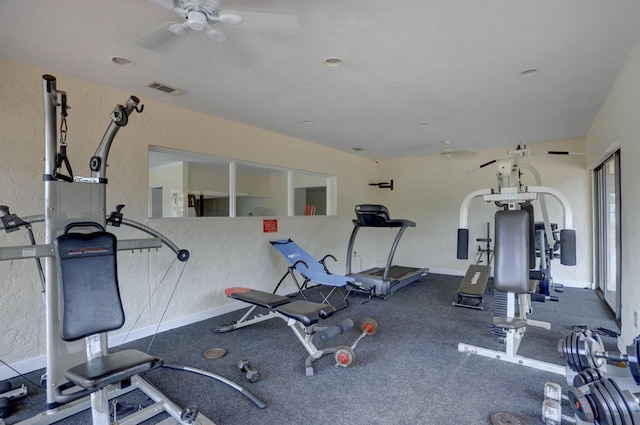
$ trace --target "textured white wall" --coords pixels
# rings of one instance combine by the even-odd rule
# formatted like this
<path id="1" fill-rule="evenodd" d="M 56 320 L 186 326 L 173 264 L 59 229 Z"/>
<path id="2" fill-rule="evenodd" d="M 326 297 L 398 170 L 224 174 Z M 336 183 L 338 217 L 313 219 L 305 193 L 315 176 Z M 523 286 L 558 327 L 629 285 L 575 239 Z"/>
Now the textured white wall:
<path id="1" fill-rule="evenodd" d="M 637 162 L 640 156 L 640 41 L 629 56 L 615 83 L 598 113 L 587 135 L 586 141 L 589 166 L 596 166 L 619 147 L 621 154 L 621 192 L 622 214 L 621 224 L 622 234 L 622 246 L 621 291 L 623 295 L 621 309 L 622 337 L 619 345 L 629 345 L 640 331 L 634 324 L 634 311 L 640 315 L 640 286 L 637 281 L 640 274 L 640 223 L 637 212 L 640 207 L 640 192 L 638 186 L 640 179 L 640 168 Z"/>
<path id="2" fill-rule="evenodd" d="M 460 203 L 470 191 L 495 185 L 495 170 L 491 167 L 467 175 L 467 171 L 486 161 L 504 156 L 504 149 L 485 150 L 472 157 L 447 160 L 433 156 L 386 161 L 378 163 L 302 141 L 157 102 L 145 100 L 144 93 L 132 93 L 142 98 L 146 111 L 131 118 L 130 124 L 117 135 L 109 158 L 107 205 L 126 204 L 125 217 L 150 225 L 193 253 L 164 320 L 169 328 L 236 308 L 223 294 L 224 288 L 235 285 L 271 290 L 284 271 L 285 263 L 267 241 L 291 237 L 317 258 L 331 252 L 339 261 L 331 270 L 344 272 L 344 258 L 356 203 L 383 203 L 390 208 L 392 217 L 412 219 L 418 226 L 407 231 L 396 253 L 397 264 L 431 267 L 432 271 L 459 273 L 466 269 L 468 262 L 455 259 L 456 239 Z M 337 216 L 280 218 L 278 234 L 263 234 L 261 218 L 147 219 L 148 145 L 153 145 L 338 176 Z M 18 215 L 43 214 L 43 194 L 42 178 L 43 137 L 41 77 L 46 71 L 0 59 L 0 147 L 0 204 L 6 204 Z M 0 336 L 0 358 L 26 371 L 44 365 L 44 314 L 40 286 L 33 261 L 0 262 L 0 322 L 5 330 Z M 587 285 L 592 282 L 592 240 L 590 175 L 584 157 L 533 156 L 529 162 L 541 172 L 544 185 L 554 187 L 568 196 L 574 211 L 574 224 L 578 239 L 578 267 L 564 267 L 554 262 L 555 280 Z M 88 175 L 87 163 L 108 125 L 108 115 L 116 104 L 125 102 L 129 95 L 57 74 L 59 88 L 68 92 L 70 105 L 69 130 L 70 159 L 77 175 Z M 152 292 L 154 296 L 130 339 L 153 331 L 181 270 L 175 267 L 157 292 L 156 288 L 173 257 L 167 248 L 156 252 L 119 255 L 122 287 L 129 317 L 137 318 Z M 607 140 L 622 140 L 626 149 L 638 158 L 637 141 L 640 131 L 631 114 L 639 110 L 640 90 L 637 74 L 640 67 L 640 53 L 637 48 L 587 138 L 591 159 L 607 148 Z M 353 261 L 353 271 L 384 263 L 394 232 L 360 232 L 356 249 L 359 256 Z M 476 199 L 472 205 L 470 219 L 471 256 L 475 238 L 484 236 L 485 223 L 492 220 L 495 208 Z M 623 283 L 633 297 L 622 306 L 639 303 L 640 291 L 632 288 L 638 245 L 626 236 Z M 639 202 L 632 183 L 639 180 L 630 158 L 623 162 L 623 208 L 631 212 Z M 560 150 L 584 151 L 583 139 L 529 145 L 533 151 Z M 1 233 L 0 246 L 27 244 L 25 232 Z M 625 234 L 638 235 L 638 224 L 631 214 L 623 214 Z M 367 183 L 394 179 L 395 191 L 370 187 Z M 120 237 L 140 237 L 140 233 L 123 228 L 113 230 Z M 34 225 L 37 239 L 42 241 L 42 225 Z M 0 368 L 0 378 L 11 374 L 4 368 Z M 552 221 L 560 220 L 559 214 L 552 212 Z M 629 313 L 623 316 L 623 323 L 629 321 Z"/>
<path id="3" fill-rule="evenodd" d="M 460 206 L 467 194 L 479 189 L 497 187 L 496 164 L 468 173 L 492 159 L 505 159 L 506 149 L 487 149 L 476 153 L 449 159 L 431 156 L 389 161 L 380 161 L 378 165 L 378 177 L 382 181 L 394 179 L 394 191 L 381 190 L 381 202 L 389 207 L 392 217 L 413 220 L 418 226 L 406 231 L 396 253 L 396 263 L 411 266 L 429 267 L 431 271 L 452 274 L 463 274 L 471 263 L 477 246 L 476 238 L 486 238 L 486 223 L 490 221 L 493 234 L 493 223 L 496 207 L 477 198 L 471 204 L 469 211 L 469 260 L 459 260 L 455 257 Z M 573 209 L 573 223 L 577 236 L 577 267 L 562 266 L 559 261 L 553 261 L 552 272 L 555 281 L 581 287 L 590 286 L 592 281 L 591 264 L 591 188 L 590 172 L 585 168 L 585 156 L 553 156 L 536 154 L 552 150 L 584 152 L 584 141 L 579 139 L 546 143 L 528 144 L 533 154 L 522 162 L 535 167 L 541 175 L 542 185 L 551 187 L 566 195 Z M 562 226 L 562 213 L 558 202 L 552 198 L 547 201 L 550 220 Z M 532 175 L 525 170 L 523 180 L 530 185 L 536 184 Z M 385 243 L 389 246 L 391 235 Z M 378 257 L 378 262 L 385 260 Z"/>
<path id="4" fill-rule="evenodd" d="M 317 145 L 157 102 L 145 100 L 143 93 L 122 93 L 57 74 L 59 90 L 67 91 L 69 103 L 68 132 L 69 156 L 75 175 L 89 176 L 88 163 L 109 124 L 109 115 L 116 104 L 125 102 L 131 94 L 139 96 L 145 106 L 144 113 L 132 115 L 128 126 L 116 135 L 109 158 L 107 197 L 107 208 L 111 209 L 117 204 L 126 204 L 124 217 L 150 225 L 192 253 L 175 296 L 163 320 L 169 327 L 211 316 L 235 307 L 222 291 L 228 286 L 247 286 L 271 291 L 287 265 L 269 244 L 269 240 L 291 237 L 316 257 L 332 252 L 339 261 L 334 268 L 338 272 L 344 271 L 344 260 L 353 211 L 353 201 L 364 192 L 376 193 L 366 185 L 373 177 L 375 170 L 372 161 Z M 213 218 L 148 220 L 148 145 L 160 146 L 337 176 L 339 192 L 337 197 L 338 213 L 336 217 L 313 217 L 279 218 L 279 233 L 263 234 L 261 218 Z M 43 214 L 44 194 L 42 181 L 44 148 L 43 137 L 42 75 L 47 71 L 0 59 L 0 147 L 0 203 L 10 206 L 12 212 L 22 216 Z M 43 302 L 34 261 L 0 261 L 0 321 L 4 330 L 0 335 L 0 358 L 22 370 L 42 367 L 45 352 Z M 179 274 L 182 263 L 172 270 L 160 289 L 156 289 L 173 256 L 167 248 L 147 253 L 119 253 L 120 280 L 129 320 L 122 333 L 126 332 L 154 292 L 154 297 L 138 322 L 131 338 L 154 330 Z M 0 233 L 0 246 L 23 245 L 28 243 L 26 232 Z M 120 237 L 144 237 L 142 233 L 126 228 L 110 229 Z M 37 241 L 43 241 L 43 225 L 35 224 Z M 5 368 L 0 368 L 0 379 L 11 373 Z"/>

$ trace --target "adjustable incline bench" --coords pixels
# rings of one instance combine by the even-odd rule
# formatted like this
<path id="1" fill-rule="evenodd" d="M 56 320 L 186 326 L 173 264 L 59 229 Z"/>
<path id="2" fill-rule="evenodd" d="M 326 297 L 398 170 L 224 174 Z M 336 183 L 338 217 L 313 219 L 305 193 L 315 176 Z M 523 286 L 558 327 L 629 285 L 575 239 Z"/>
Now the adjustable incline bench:
<path id="1" fill-rule="evenodd" d="M 366 335 L 375 335 L 378 330 L 378 324 L 374 319 L 366 318 L 361 321 L 360 326 L 362 333 L 351 346 L 343 346 L 318 349 L 313 341 L 317 334 L 323 342 L 327 342 L 354 327 L 354 322 L 350 319 L 345 319 L 333 326 L 320 328 L 316 326 L 320 319 L 330 318 L 337 310 L 330 305 L 300 300 L 294 301 L 287 297 L 262 291 L 239 287 L 225 288 L 225 294 L 229 297 L 253 305 L 239 320 L 231 324 L 216 329 L 216 333 L 224 333 L 257 323 L 275 318 L 284 320 L 305 348 L 309 354 L 305 362 L 305 368 L 306 376 L 312 376 L 314 372 L 312 362 L 327 354 L 334 353 L 336 367 L 351 367 L 355 361 L 355 355 L 354 351 L 359 341 Z M 268 309 L 268 314 L 256 314 L 253 318 L 248 318 L 259 306 Z"/>

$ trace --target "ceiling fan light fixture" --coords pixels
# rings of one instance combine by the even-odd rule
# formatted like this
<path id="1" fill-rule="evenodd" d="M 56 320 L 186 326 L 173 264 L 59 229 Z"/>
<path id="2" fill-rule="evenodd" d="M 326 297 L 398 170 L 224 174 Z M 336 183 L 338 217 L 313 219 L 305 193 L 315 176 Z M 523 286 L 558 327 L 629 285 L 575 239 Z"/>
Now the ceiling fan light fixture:
<path id="1" fill-rule="evenodd" d="M 198 11 L 190 11 L 187 15 L 187 23 L 190 29 L 197 31 L 200 31 L 204 29 L 207 23 L 207 19 L 206 15 L 202 12 Z"/>

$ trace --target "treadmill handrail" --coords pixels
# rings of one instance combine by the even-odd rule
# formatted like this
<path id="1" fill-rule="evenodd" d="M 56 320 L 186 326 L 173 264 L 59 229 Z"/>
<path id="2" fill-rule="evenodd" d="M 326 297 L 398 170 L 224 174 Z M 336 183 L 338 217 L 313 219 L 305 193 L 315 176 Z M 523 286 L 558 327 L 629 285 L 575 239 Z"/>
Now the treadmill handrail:
<path id="1" fill-rule="evenodd" d="M 389 276 L 392 264 L 393 258 L 401 237 L 407 227 L 403 225 L 398 232 L 395 238 L 386 263 L 383 279 L 383 282 L 389 282 Z"/>
<path id="2" fill-rule="evenodd" d="M 355 242 L 356 235 L 361 227 L 389 228 L 390 227 L 399 228 L 394 240 L 387 259 L 382 280 L 384 282 L 389 282 L 389 276 L 396 249 L 405 230 L 409 227 L 415 227 L 416 223 L 410 220 L 402 219 L 392 219 L 388 218 L 388 210 L 384 205 L 365 204 L 361 205 L 357 205 L 355 209 L 356 213 L 357 219 L 353 220 L 354 227 L 348 245 L 346 267 L 347 276 L 351 274 L 351 264 L 352 254 Z M 361 217 L 367 215 L 374 216 L 376 220 L 372 220 L 365 224 Z"/>

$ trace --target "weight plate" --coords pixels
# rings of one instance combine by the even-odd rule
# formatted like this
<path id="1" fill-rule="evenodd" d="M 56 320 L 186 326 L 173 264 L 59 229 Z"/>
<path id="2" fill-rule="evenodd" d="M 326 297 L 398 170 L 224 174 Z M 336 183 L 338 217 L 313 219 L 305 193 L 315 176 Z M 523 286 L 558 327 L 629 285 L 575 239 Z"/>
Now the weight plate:
<path id="1" fill-rule="evenodd" d="M 600 380 L 592 385 L 591 394 L 595 402 L 598 414 L 597 419 L 602 425 L 618 425 L 614 418 L 617 413 L 617 407 L 612 405 L 613 401 L 606 390 L 602 385 Z"/>
<path id="2" fill-rule="evenodd" d="M 565 338 L 561 338 L 558 342 L 557 349 L 561 357 L 566 360 L 566 336 Z"/>
<path id="3" fill-rule="evenodd" d="M 360 323 L 360 328 L 362 332 L 366 332 L 368 336 L 373 336 L 377 334 L 379 329 L 379 325 L 378 325 L 377 321 L 371 318 L 364 318 Z"/>
<path id="4" fill-rule="evenodd" d="M 226 352 L 226 350 L 221 348 L 211 348 L 213 349 L 209 349 L 204 352 L 204 357 L 208 359 L 219 359 L 225 356 Z"/>
<path id="5" fill-rule="evenodd" d="M 569 352 L 571 356 L 571 360 L 573 367 L 573 371 L 579 372 L 583 370 L 581 367 L 579 358 L 578 354 L 579 334 L 572 334 L 570 337 L 570 343 Z"/>
<path id="6" fill-rule="evenodd" d="M 351 347 L 343 346 L 338 348 L 335 352 L 334 357 L 336 362 L 336 366 L 343 367 L 350 367 L 354 364 L 355 360 L 355 353 Z"/>
<path id="7" fill-rule="evenodd" d="M 631 412 L 618 386 L 610 379 L 606 379 L 602 382 L 613 398 L 617 406 L 621 416 L 623 424 L 633 424 L 631 416 Z"/>
<path id="8" fill-rule="evenodd" d="M 608 378 L 603 380 L 599 381 L 599 389 L 600 393 L 605 401 L 609 407 L 612 419 L 608 424 L 615 425 L 624 425 L 620 409 L 620 406 L 617 405 L 616 401 L 613 396 L 609 391 L 609 389 L 606 385 Z"/>
<path id="9" fill-rule="evenodd" d="M 490 415 L 491 425 L 526 425 L 526 422 L 519 416 L 512 413 L 504 412 L 495 412 Z"/>
<path id="10" fill-rule="evenodd" d="M 579 334 L 576 338 L 576 354 L 579 361 L 579 366 L 580 370 L 585 370 L 591 367 L 588 356 L 589 353 L 588 348 L 589 340 L 589 336 L 586 332 Z"/>

